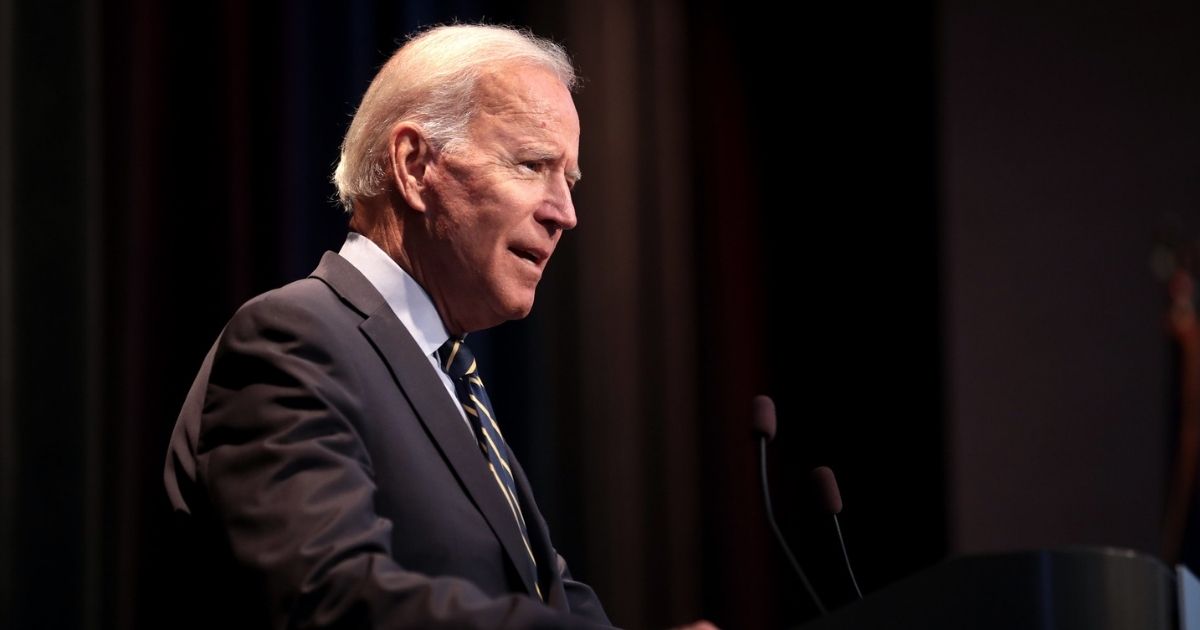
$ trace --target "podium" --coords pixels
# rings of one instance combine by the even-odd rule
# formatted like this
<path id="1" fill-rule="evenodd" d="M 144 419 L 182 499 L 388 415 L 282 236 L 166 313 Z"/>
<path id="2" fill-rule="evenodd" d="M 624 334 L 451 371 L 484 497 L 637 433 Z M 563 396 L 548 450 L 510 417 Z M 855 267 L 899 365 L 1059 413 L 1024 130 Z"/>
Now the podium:
<path id="1" fill-rule="evenodd" d="M 1131 551 L 1108 548 L 1079 548 L 956 557 L 878 591 L 799 628 L 806 630 L 860 629 L 969 630 L 1185 630 L 1178 602 L 1194 598 L 1176 595 L 1177 574 L 1156 558 Z"/>

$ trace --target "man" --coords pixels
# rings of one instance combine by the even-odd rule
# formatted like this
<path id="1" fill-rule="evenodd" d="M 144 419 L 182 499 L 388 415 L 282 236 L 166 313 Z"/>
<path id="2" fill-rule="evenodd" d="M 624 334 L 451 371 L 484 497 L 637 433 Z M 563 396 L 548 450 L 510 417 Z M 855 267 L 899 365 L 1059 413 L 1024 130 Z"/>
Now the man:
<path id="1" fill-rule="evenodd" d="M 405 44 L 380 71 L 365 95 L 345 138 L 334 180 L 351 217 L 351 232 L 339 254 L 327 253 L 310 277 L 258 297 L 240 308 L 209 352 L 182 409 L 168 452 L 165 479 L 169 499 L 186 533 L 185 547 L 224 576 L 215 600 L 187 611 L 215 627 L 595 627 L 610 624 L 592 589 L 574 580 L 555 550 L 519 464 L 506 447 L 479 373 L 462 341 L 465 334 L 529 314 L 540 277 L 563 232 L 577 225 L 570 190 L 581 178 L 578 162 L 579 122 L 570 93 L 576 77 L 560 47 L 508 28 L 454 25 L 426 31 Z"/>

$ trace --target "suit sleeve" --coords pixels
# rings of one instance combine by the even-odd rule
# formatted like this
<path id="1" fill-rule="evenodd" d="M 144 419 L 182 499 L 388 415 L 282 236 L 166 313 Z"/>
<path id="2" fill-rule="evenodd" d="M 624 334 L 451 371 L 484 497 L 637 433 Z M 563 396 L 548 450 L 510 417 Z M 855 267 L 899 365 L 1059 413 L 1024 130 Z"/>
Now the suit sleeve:
<path id="1" fill-rule="evenodd" d="M 345 372 L 352 363 L 337 360 L 337 332 L 319 317 L 294 304 L 266 299 L 245 306 L 227 327 L 214 353 L 196 445 L 196 478 L 235 559 L 262 591 L 272 625 L 277 628 L 556 628 L 597 627 L 583 617 L 564 615 L 522 595 L 491 598 L 465 579 L 417 574 L 397 565 L 391 552 L 391 522 L 378 514 L 374 505 L 376 486 L 370 457 L 351 420 L 358 411 L 355 374 Z"/>
<path id="2" fill-rule="evenodd" d="M 597 623 L 607 626 L 610 622 L 602 605 L 592 588 L 585 583 L 574 580 L 564 559 L 561 555 L 556 554 L 558 571 L 562 579 L 570 610 L 574 614 L 591 620 Z"/>

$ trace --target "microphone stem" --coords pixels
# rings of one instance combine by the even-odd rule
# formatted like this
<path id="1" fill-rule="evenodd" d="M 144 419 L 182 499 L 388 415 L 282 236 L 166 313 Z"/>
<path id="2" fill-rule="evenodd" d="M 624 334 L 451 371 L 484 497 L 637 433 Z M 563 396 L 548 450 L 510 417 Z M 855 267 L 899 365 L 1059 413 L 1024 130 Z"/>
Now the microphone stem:
<path id="1" fill-rule="evenodd" d="M 833 520 L 849 576 L 859 599 L 863 599 L 863 595 L 860 589 L 852 569 L 847 550 L 842 534 L 837 514 L 833 514 Z"/>
<path id="2" fill-rule="evenodd" d="M 785 554 L 822 616 L 828 615 L 826 609 L 807 578 L 785 540 L 774 518 L 768 483 L 766 460 L 766 437 L 760 437 L 760 465 L 762 486 L 764 494 L 764 503 L 768 520 L 777 540 L 782 548 Z"/>

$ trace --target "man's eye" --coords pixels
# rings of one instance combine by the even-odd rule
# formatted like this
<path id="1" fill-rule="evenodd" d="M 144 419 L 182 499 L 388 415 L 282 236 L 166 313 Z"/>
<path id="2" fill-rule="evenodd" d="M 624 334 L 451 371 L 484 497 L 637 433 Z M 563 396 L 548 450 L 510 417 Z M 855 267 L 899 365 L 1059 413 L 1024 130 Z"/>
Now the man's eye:
<path id="1" fill-rule="evenodd" d="M 527 161 L 520 163 L 521 167 L 530 171 L 539 172 L 544 166 L 543 162 L 537 161 Z"/>

